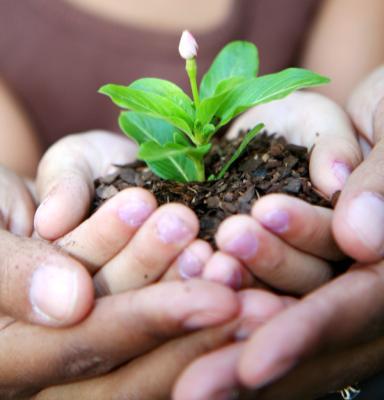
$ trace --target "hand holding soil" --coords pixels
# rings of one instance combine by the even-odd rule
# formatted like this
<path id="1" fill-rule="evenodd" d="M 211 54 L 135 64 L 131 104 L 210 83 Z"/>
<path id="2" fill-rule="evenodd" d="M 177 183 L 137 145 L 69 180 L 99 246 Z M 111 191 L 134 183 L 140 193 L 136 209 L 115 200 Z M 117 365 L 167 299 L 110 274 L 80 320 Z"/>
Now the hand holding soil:
<path id="1" fill-rule="evenodd" d="M 229 394 L 235 386 L 244 385 L 250 388 L 257 388 L 257 397 L 261 399 L 292 400 L 302 397 L 314 398 L 366 379 L 384 369 L 384 346 L 382 336 L 384 323 L 382 310 L 384 305 L 383 289 L 384 203 L 384 188 L 382 176 L 383 145 L 384 131 L 383 126 L 384 70 L 383 66 L 372 73 L 352 94 L 349 104 L 349 112 L 361 135 L 373 149 L 363 162 L 355 168 L 346 183 L 336 207 L 333 219 L 333 232 L 338 243 L 349 255 L 367 263 L 353 265 L 352 269 L 315 291 L 275 317 L 251 335 L 248 341 L 228 347 L 203 357 L 190 366 L 180 379 L 175 392 L 175 399 L 197 400 L 211 398 L 216 394 Z M 220 378 L 212 382 L 213 376 L 209 373 L 215 365 L 227 365 Z M 197 396 L 190 395 L 192 382 L 203 388 Z"/>

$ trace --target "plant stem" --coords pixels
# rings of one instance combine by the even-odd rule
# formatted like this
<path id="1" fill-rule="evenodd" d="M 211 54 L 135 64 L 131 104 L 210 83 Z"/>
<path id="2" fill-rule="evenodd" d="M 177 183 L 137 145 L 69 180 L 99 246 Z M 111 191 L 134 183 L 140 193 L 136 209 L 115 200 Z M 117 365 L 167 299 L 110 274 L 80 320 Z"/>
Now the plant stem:
<path id="1" fill-rule="evenodd" d="M 205 170 L 204 161 L 202 160 L 195 160 L 195 164 L 197 172 L 198 178 L 198 182 L 204 182 L 205 180 Z"/>
<path id="2" fill-rule="evenodd" d="M 186 60 L 186 70 L 189 77 L 193 98 L 195 105 L 196 110 L 197 108 L 198 107 L 200 102 L 199 97 L 197 83 L 197 65 L 196 60 L 195 58 L 191 58 Z"/>

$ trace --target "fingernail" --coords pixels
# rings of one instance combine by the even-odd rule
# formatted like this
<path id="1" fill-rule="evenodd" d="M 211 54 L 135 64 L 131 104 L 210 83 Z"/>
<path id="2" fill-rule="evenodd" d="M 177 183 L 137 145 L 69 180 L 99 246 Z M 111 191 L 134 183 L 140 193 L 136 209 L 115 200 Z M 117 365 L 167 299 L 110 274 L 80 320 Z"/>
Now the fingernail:
<path id="1" fill-rule="evenodd" d="M 341 186 L 340 185 L 340 190 L 344 187 L 347 181 L 347 180 L 351 174 L 351 169 L 348 165 L 343 162 L 339 161 L 334 161 L 332 165 L 332 170 L 334 174 Z"/>
<path id="2" fill-rule="evenodd" d="M 283 233 L 287 231 L 289 227 L 289 215 L 286 211 L 280 210 L 274 210 L 267 213 L 261 218 L 261 222 L 263 226 L 275 233 Z"/>
<path id="3" fill-rule="evenodd" d="M 254 233 L 246 232 L 238 236 L 230 241 L 224 246 L 226 251 L 230 253 L 235 256 L 245 260 L 250 259 L 256 254 L 259 247 L 259 242 Z"/>
<path id="4" fill-rule="evenodd" d="M 365 245 L 381 255 L 384 255 L 384 197 L 376 193 L 370 192 L 362 192 L 359 196 L 352 200 L 348 210 L 348 220 L 350 225 L 355 231 Z"/>
<path id="5" fill-rule="evenodd" d="M 39 223 L 39 221 L 41 218 L 42 211 L 43 211 L 50 198 L 49 194 L 40 204 L 37 208 L 35 212 L 34 219 L 34 228 L 36 231 L 36 228 Z"/>
<path id="6" fill-rule="evenodd" d="M 77 284 L 76 273 L 65 268 L 60 268 L 55 266 L 45 265 L 35 270 L 32 276 L 29 296 L 33 309 L 38 316 L 44 320 L 49 322 L 62 322 L 71 316 L 73 310 L 77 299 Z"/>
<path id="7" fill-rule="evenodd" d="M 195 277 L 200 276 L 203 268 L 203 265 L 200 259 L 192 252 L 186 249 L 178 258 L 178 267 L 180 276 L 184 279 L 190 279 Z"/>
<path id="8" fill-rule="evenodd" d="M 185 222 L 177 216 L 172 214 L 163 214 L 157 222 L 157 232 L 160 239 L 163 243 L 168 244 L 176 243 L 184 241 L 188 238 L 192 236 L 191 231 Z"/>
<path id="9" fill-rule="evenodd" d="M 152 207 L 146 202 L 140 199 L 136 198 L 132 198 L 127 200 L 127 202 L 119 208 L 118 213 L 119 218 L 125 223 L 133 227 L 138 227 L 142 225 L 152 212 Z"/>

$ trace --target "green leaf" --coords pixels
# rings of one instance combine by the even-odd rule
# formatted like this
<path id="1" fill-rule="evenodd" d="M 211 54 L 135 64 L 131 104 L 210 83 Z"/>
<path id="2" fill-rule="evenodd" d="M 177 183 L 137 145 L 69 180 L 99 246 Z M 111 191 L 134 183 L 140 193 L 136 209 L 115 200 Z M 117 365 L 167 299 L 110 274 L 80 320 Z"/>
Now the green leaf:
<path id="1" fill-rule="evenodd" d="M 216 89 L 220 82 L 229 78 L 237 76 L 247 77 L 254 77 L 257 75 L 259 63 L 257 49 L 252 43 L 244 41 L 234 41 L 225 46 L 219 53 L 215 59 L 207 72 L 203 77 L 200 87 L 200 98 L 201 100 L 211 96 L 215 93 Z"/>
<path id="2" fill-rule="evenodd" d="M 297 68 L 290 68 L 277 73 L 251 79 L 235 87 L 225 99 L 217 113 L 221 120 L 219 127 L 223 126 L 239 114 L 256 105 L 283 98 L 296 90 L 308 87 L 321 85 L 330 82 L 329 78 L 322 76 L 308 70 Z"/>
<path id="3" fill-rule="evenodd" d="M 179 105 L 179 100 L 168 97 L 156 86 L 152 92 L 146 83 L 144 90 L 141 84 L 136 81 L 132 85 L 127 87 L 113 84 L 109 84 L 102 87 L 98 92 L 108 95 L 112 100 L 116 104 L 120 107 L 145 114 L 157 118 L 164 120 L 175 126 L 193 138 L 192 133 L 194 120 L 185 109 Z M 140 88 L 134 88 L 137 84 Z"/>
<path id="4" fill-rule="evenodd" d="M 211 148 L 210 144 L 198 147 L 186 146 L 176 143 L 168 143 L 164 145 L 160 145 L 155 142 L 146 142 L 139 148 L 138 158 L 144 160 L 155 174 L 165 179 L 175 180 L 181 182 L 187 182 L 201 180 L 201 171 L 199 171 L 199 162 L 201 163 L 204 156 Z"/>
<path id="5" fill-rule="evenodd" d="M 202 131 L 204 137 L 208 137 L 212 135 L 216 130 L 216 127 L 212 124 L 205 124 Z"/>
<path id="6" fill-rule="evenodd" d="M 212 119 L 215 115 L 232 90 L 233 90 L 248 79 L 246 77 L 235 77 L 229 78 L 219 83 L 217 87 L 213 96 L 202 100 L 196 113 L 195 127 L 197 123 L 203 126 L 211 123 Z"/>
<path id="7" fill-rule="evenodd" d="M 169 81 L 156 78 L 143 78 L 133 82 L 130 86 L 131 88 L 157 94 L 160 96 L 170 99 L 184 110 L 190 117 L 193 120 L 195 116 L 194 104 L 192 100 L 183 90 L 173 83 Z"/>
<path id="8" fill-rule="evenodd" d="M 164 144 L 170 142 L 174 142 L 176 133 L 183 137 L 183 134 L 170 124 L 160 119 L 151 117 L 144 114 L 130 111 L 125 111 L 120 114 L 119 119 L 119 125 L 123 132 L 139 144 L 149 141 L 154 141 L 160 144 Z"/>
<path id="9" fill-rule="evenodd" d="M 175 143 L 180 144 L 186 146 L 191 146 L 191 144 L 190 142 L 185 136 L 182 132 L 175 130 L 174 129 L 173 138 L 173 143 Z"/>
<path id="10" fill-rule="evenodd" d="M 260 131 L 264 128 L 264 125 L 265 124 L 261 123 L 257 125 L 245 135 L 240 145 L 230 159 L 223 167 L 217 176 L 210 177 L 210 180 L 222 179 L 223 178 L 225 174 L 232 165 L 242 154 L 248 145 Z"/>

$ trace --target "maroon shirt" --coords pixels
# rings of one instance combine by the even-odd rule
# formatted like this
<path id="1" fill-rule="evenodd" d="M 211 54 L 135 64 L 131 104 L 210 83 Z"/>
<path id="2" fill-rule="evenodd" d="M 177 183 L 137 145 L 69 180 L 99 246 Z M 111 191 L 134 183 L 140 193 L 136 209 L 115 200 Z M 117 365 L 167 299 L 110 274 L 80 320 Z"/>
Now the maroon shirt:
<path id="1" fill-rule="evenodd" d="M 66 134 L 98 128 L 117 130 L 116 120 L 118 112 L 108 99 L 96 92 L 100 86 L 109 82 L 128 84 L 139 77 L 152 76 L 171 80 L 188 90 L 188 82 L 184 69 L 184 62 L 177 53 L 179 35 L 138 29 L 130 26 L 116 24 L 111 21 L 81 11 L 63 0 L 0 0 L 0 74 L 21 100 L 38 130 L 45 145 L 50 144 Z M 272 72 L 297 63 L 297 55 L 313 16 L 320 1 L 316 0 L 236 0 L 236 4 L 228 20 L 220 27 L 206 34 L 198 35 L 199 48 L 198 59 L 199 71 L 205 71 L 215 55 L 228 41 L 237 39 L 250 40 L 258 46 L 261 58 L 261 73 Z"/>

